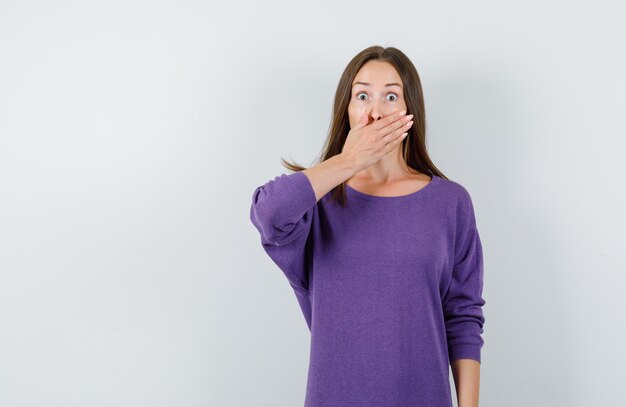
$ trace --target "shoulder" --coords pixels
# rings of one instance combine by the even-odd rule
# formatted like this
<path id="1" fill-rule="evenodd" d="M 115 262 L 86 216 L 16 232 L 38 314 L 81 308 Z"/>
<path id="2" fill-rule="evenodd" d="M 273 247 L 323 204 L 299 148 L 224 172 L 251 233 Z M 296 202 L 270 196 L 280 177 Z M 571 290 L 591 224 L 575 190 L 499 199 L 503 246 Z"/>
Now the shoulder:
<path id="1" fill-rule="evenodd" d="M 443 178 L 439 178 L 439 186 L 440 194 L 439 198 L 447 209 L 448 216 L 455 226 L 457 231 L 470 228 L 474 226 L 476 222 L 474 206 L 471 194 L 469 188 L 457 181 Z"/>
<path id="2" fill-rule="evenodd" d="M 463 185 L 459 182 L 451 179 L 447 179 L 438 177 L 437 181 L 438 185 L 438 189 L 440 196 L 448 202 L 467 205 L 471 203 L 471 195 L 468 189 Z"/>

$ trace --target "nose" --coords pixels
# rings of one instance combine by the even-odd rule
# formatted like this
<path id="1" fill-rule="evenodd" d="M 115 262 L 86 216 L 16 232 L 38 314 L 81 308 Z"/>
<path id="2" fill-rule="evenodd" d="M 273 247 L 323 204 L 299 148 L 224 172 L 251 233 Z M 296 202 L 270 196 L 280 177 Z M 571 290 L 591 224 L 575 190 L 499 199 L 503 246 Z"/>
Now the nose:
<path id="1" fill-rule="evenodd" d="M 372 103 L 370 114 L 371 119 L 374 121 L 381 119 L 383 115 L 382 109 L 378 101 Z"/>

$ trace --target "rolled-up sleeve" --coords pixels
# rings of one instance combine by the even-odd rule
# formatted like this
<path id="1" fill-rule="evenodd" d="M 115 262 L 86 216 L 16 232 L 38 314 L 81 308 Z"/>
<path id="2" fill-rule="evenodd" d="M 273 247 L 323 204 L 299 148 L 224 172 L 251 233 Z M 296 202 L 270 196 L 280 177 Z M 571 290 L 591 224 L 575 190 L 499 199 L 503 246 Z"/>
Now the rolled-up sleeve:
<path id="1" fill-rule="evenodd" d="M 307 176 L 302 172 L 297 172 L 290 174 L 282 174 L 256 188 L 253 193 L 250 211 L 250 220 L 259 232 L 263 248 L 271 258 L 284 273 L 292 287 L 300 293 L 306 292 L 308 288 L 308 269 L 307 242 L 317 202 L 315 192 Z"/>
<path id="2" fill-rule="evenodd" d="M 454 261 L 449 287 L 443 299 L 443 308 L 445 320 L 448 350 L 450 363 L 463 358 L 472 359 L 481 362 L 481 349 L 484 343 L 482 336 L 485 319 L 482 307 L 486 302 L 483 296 L 483 283 L 484 273 L 482 244 L 476 223 L 473 205 L 470 195 L 465 190 L 463 196 L 458 202 L 456 214 L 457 231 L 455 240 Z"/>

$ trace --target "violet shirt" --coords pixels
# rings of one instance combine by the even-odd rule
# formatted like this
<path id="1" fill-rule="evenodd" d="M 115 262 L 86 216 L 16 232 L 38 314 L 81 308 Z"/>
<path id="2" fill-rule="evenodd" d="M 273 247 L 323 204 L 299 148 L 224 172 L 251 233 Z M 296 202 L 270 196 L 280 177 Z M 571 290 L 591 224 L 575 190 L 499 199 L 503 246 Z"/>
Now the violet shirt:
<path id="1" fill-rule="evenodd" d="M 249 217 L 260 234 L 262 247 L 286 277 L 295 294 L 311 334 L 310 355 L 304 407 L 452 407 L 449 365 L 460 357 L 480 361 L 484 320 L 483 310 L 483 255 L 471 198 L 467 190 L 458 183 L 436 176 L 422 189 L 408 195 L 387 197 L 365 194 L 345 184 L 348 201 L 346 208 L 330 200 L 332 190 L 318 201 L 308 177 L 302 172 L 281 175 L 254 189 Z"/>

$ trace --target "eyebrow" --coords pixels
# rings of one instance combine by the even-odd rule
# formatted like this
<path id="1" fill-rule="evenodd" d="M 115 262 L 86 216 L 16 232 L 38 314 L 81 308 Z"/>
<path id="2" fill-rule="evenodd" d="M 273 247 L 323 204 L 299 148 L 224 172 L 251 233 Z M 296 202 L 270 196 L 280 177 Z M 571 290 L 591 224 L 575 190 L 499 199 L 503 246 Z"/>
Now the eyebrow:
<path id="1" fill-rule="evenodd" d="M 356 85 L 361 84 L 359 85 L 371 86 L 371 84 L 366 82 L 358 81 L 352 85 L 353 87 Z M 401 88 L 403 87 L 400 84 L 396 83 L 389 83 L 383 86 L 388 87 L 393 86 L 397 86 Z"/>

